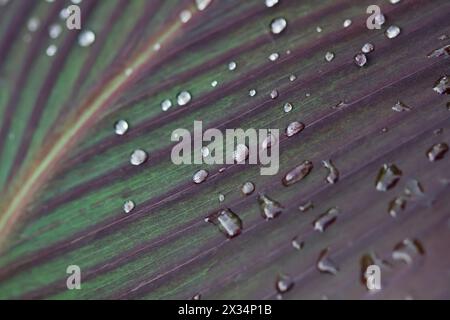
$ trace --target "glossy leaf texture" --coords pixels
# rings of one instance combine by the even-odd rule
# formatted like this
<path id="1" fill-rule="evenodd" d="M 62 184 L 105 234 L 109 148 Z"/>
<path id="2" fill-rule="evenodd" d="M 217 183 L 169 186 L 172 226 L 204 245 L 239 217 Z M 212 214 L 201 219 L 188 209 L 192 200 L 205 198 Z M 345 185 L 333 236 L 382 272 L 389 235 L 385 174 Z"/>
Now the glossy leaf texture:
<path id="1" fill-rule="evenodd" d="M 61 0 L 50 1 L 2 0 L 0 4 L 0 214 L 0 298 L 5 299 L 231 299 L 370 299 L 449 298 L 450 238 L 449 201 L 450 162 L 445 150 L 432 162 L 429 157 L 430 148 L 450 143 L 449 95 L 432 89 L 439 80 L 450 75 L 449 49 L 431 53 L 450 44 L 450 3 L 446 0 L 403 0 L 395 4 L 386 0 L 281 0 L 271 8 L 262 0 L 239 1 L 143 0 L 82 0 L 82 30 L 67 30 L 60 11 L 72 3 Z M 204 128 L 276 128 L 283 132 L 294 120 L 306 124 L 303 131 L 290 137 L 280 136 L 280 171 L 274 176 L 262 176 L 258 165 L 176 165 L 171 162 L 172 132 L 179 127 L 192 131 L 194 121 L 203 121 Z M 241 233 L 229 239 L 215 225 L 204 220 L 222 210 L 243 222 Z M 381 265 L 382 289 L 375 292 L 367 291 L 363 272 L 366 263 Z M 378 4 L 387 20 L 379 31 L 366 28 L 368 5 Z M 284 175 L 307 160 L 314 166 L 302 180 L 287 184 Z M 67 290 L 67 266 L 78 265 L 82 271 L 81 290 Z M 281 213 L 269 221 L 261 215 L 261 198 L 278 202 Z M 363 68 L 355 64 L 355 57 L 367 42 L 375 46 Z M 148 153 L 148 160 L 140 166 L 130 165 L 130 154 L 139 148 Z M 271 22 L 284 17 L 288 26 L 279 34 L 271 33 Z M 122 137 L 113 132 L 116 121 L 126 120 L 130 127 Z M 210 172 L 204 183 L 194 184 L 193 175 L 202 168 Z M 80 46 L 80 37 L 90 30 L 96 37 L 89 46 Z M 176 97 L 184 91 L 191 93 L 191 102 L 178 106 Z M 390 40 L 386 35 L 389 26 L 399 26 L 400 34 Z M 241 187 L 251 181 L 256 191 L 243 196 Z M 56 23 L 62 32 L 54 38 L 48 33 Z M 136 205 L 128 214 L 122 207 L 130 199 Z M 169 98 L 172 106 L 164 111 L 161 103 Z M 310 210 L 298 209 L 311 201 Z M 392 182 L 382 192 L 384 180 Z M 275 52 L 279 59 L 268 59 Z"/>

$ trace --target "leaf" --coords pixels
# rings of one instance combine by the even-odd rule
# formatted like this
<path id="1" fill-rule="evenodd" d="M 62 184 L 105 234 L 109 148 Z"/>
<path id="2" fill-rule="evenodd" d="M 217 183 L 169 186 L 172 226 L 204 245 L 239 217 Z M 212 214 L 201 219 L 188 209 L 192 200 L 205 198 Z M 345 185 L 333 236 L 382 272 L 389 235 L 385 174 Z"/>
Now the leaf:
<path id="1" fill-rule="evenodd" d="M 83 31 L 68 31 L 59 14 L 70 2 L 59 0 L 54 2 L 18 0 L 0 3 L 0 186 L 2 190 L 0 198 L 0 299 L 189 299 L 199 294 L 204 299 L 277 299 L 277 279 L 290 279 L 282 298 L 449 298 L 446 275 L 450 264 L 445 245 L 450 240 L 448 208 L 448 156 L 430 163 L 426 152 L 437 143 L 450 143 L 448 98 L 431 90 L 438 79 L 449 74 L 448 55 L 427 58 L 429 53 L 448 44 L 450 3 L 443 1 L 408 0 L 395 4 L 377 1 L 388 21 L 380 31 L 366 29 L 366 9 L 374 1 L 282 0 L 270 9 L 261 1 L 214 1 L 203 11 L 198 10 L 194 1 L 88 0 L 81 2 Z M 280 172 L 275 176 L 262 176 L 258 165 L 217 165 L 173 165 L 171 133 L 179 127 L 192 131 L 195 119 L 203 121 L 203 128 L 278 128 L 282 133 L 291 122 L 300 121 L 307 127 L 293 137 L 280 136 Z M 372 295 L 361 281 L 361 258 L 374 253 L 382 260 L 382 291 Z M 230 239 L 205 219 L 225 208 L 238 216 L 243 225 L 242 233 Z M 375 189 L 376 176 L 384 164 L 395 164 L 403 174 L 393 188 L 383 193 Z M 283 186 L 283 175 L 306 161 L 314 163 L 312 171 L 295 184 Z M 283 210 L 274 220 L 266 221 L 261 217 L 260 193 L 280 204 Z M 81 290 L 67 290 L 67 266 L 78 265 L 82 273 Z M 331 208 L 338 208 L 337 218 L 320 233 L 312 224 Z M 360 69 L 352 60 L 366 42 L 374 45 L 366 66 Z M 403 192 L 413 178 L 424 188 L 424 198 L 417 199 Z M 389 215 L 389 206 L 396 197 L 406 197 L 406 207 L 394 218 Z M 146 150 L 149 159 L 141 166 L 130 165 L 130 154 L 137 149 Z M 338 270 L 335 275 L 321 274 L 316 264 L 321 255 Z M 277 36 L 270 33 L 270 23 L 281 16 L 287 20 L 287 28 Z M 84 48 L 78 43 L 81 32 L 88 30 L 95 32 L 95 42 Z M 114 133 L 114 124 L 122 119 L 129 123 L 129 131 L 121 137 Z M 176 96 L 186 90 L 193 98 L 185 107 L 176 105 Z M 193 174 L 203 168 L 210 174 L 202 184 L 192 183 Z M 392 40 L 383 34 L 389 25 L 398 25 L 402 33 Z M 51 40 L 48 29 L 56 22 L 63 28 L 60 36 Z M 257 189 L 246 197 L 241 192 L 241 186 L 250 180 Z M 411 109 L 407 112 L 396 112 L 391 108 L 399 101 Z M 137 205 L 129 214 L 124 213 L 123 204 L 130 199 Z M 338 170 L 338 179 L 328 176 L 327 162 Z M 193 16 L 184 24 L 179 16 L 188 9 Z M 161 102 L 169 98 L 174 106 L 163 112 Z M 303 212 L 298 209 L 310 200 L 315 208 Z M 37 31 L 28 30 L 32 18 L 39 20 Z M 48 56 L 47 48 L 53 44 L 58 48 L 55 56 Z M 407 255 L 412 260 L 406 264 L 394 258 Z M 292 239 L 302 242 L 301 251 L 292 246 Z M 276 62 L 267 59 L 273 52 L 280 54 Z M 326 52 L 334 53 L 333 61 L 325 61 Z M 292 112 L 283 111 L 285 103 L 292 103 Z M 271 100 L 270 93 L 276 89 L 279 97 Z M 229 70 L 228 63 L 236 62 L 236 70 Z M 345 19 L 351 19 L 351 26 L 342 27 Z M 424 252 L 413 245 L 423 245 Z"/>

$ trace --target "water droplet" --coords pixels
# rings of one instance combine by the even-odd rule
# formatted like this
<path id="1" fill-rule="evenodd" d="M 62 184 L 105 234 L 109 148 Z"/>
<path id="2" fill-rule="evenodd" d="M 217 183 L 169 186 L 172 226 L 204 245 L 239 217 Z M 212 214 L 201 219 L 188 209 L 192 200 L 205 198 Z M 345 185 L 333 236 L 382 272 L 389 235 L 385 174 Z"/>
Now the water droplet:
<path id="1" fill-rule="evenodd" d="M 314 205 L 312 201 L 309 201 L 299 206 L 299 210 L 302 212 L 307 212 L 305 211 L 312 210 L 314 207 Z"/>
<path id="2" fill-rule="evenodd" d="M 429 58 L 435 58 L 440 57 L 446 55 L 446 56 L 450 56 L 450 45 L 446 45 L 446 46 L 439 48 L 433 51 L 426 56 Z"/>
<path id="3" fill-rule="evenodd" d="M 243 225 L 241 220 L 238 215 L 233 212 L 229 209 L 221 210 L 217 213 L 210 216 L 205 221 L 212 223 L 218 227 L 221 232 L 225 234 L 229 238 L 233 238 L 237 236 L 241 233 Z"/>
<path id="4" fill-rule="evenodd" d="M 207 147 L 202 147 L 201 150 L 202 157 L 205 158 L 209 156 L 210 152 L 209 148 Z"/>
<path id="5" fill-rule="evenodd" d="M 402 197 L 396 197 L 396 198 L 392 200 L 389 204 L 388 211 L 390 215 L 394 218 L 396 218 L 400 213 L 401 212 L 405 210 L 406 208 L 407 200 Z"/>
<path id="6" fill-rule="evenodd" d="M 192 98 L 191 94 L 187 91 L 183 91 L 179 93 L 177 97 L 177 102 L 179 106 L 184 106 L 188 104 L 191 100 Z"/>
<path id="7" fill-rule="evenodd" d="M 249 195 L 253 193 L 255 189 L 255 187 L 253 183 L 251 182 L 246 182 L 242 185 L 241 190 L 241 192 L 245 195 Z"/>
<path id="8" fill-rule="evenodd" d="M 313 222 L 314 230 L 321 232 L 325 232 L 327 228 L 331 226 L 337 220 L 338 216 L 340 213 L 338 209 L 339 208 L 334 207 L 332 208 L 331 208 L 321 215 Z"/>
<path id="9" fill-rule="evenodd" d="M 244 163 L 248 157 L 249 155 L 249 150 L 247 146 L 243 144 L 238 144 L 233 154 L 233 156 L 234 160 L 238 163 Z"/>
<path id="10" fill-rule="evenodd" d="M 363 53 L 357 53 L 359 54 L 355 55 L 354 60 L 357 66 L 362 67 L 364 67 L 367 63 L 367 56 Z"/>
<path id="11" fill-rule="evenodd" d="M 393 25 L 395 26 L 391 26 L 386 30 L 385 34 L 387 38 L 391 39 L 395 38 L 401 33 L 401 29 L 397 26 Z"/>
<path id="12" fill-rule="evenodd" d="M 379 14 L 375 15 L 374 20 L 374 22 L 376 25 L 381 27 L 386 21 L 386 17 L 380 12 Z"/>
<path id="13" fill-rule="evenodd" d="M 257 92 L 255 89 L 251 89 L 249 92 L 249 96 L 252 97 L 256 96 Z"/>
<path id="14" fill-rule="evenodd" d="M 129 125 L 127 121 L 123 120 L 120 120 L 116 122 L 114 126 L 115 128 L 115 132 L 116 134 L 121 136 L 125 134 L 128 130 L 129 129 Z"/>
<path id="15" fill-rule="evenodd" d="M 148 156 L 148 154 L 144 151 L 140 149 L 136 149 L 132 154 L 130 158 L 130 163 L 135 166 L 138 166 L 143 164 L 147 160 Z"/>
<path id="16" fill-rule="evenodd" d="M 421 243 L 417 239 L 412 240 L 407 238 L 401 242 L 396 245 L 392 253 L 392 257 L 394 260 L 403 262 L 407 264 L 412 264 L 414 258 L 425 254 L 425 251 Z"/>
<path id="17" fill-rule="evenodd" d="M 364 287 L 368 289 L 367 286 L 367 279 L 368 277 L 367 270 L 369 266 L 375 265 L 379 267 L 390 268 L 390 265 L 385 261 L 380 258 L 379 258 L 377 254 L 373 252 L 370 253 L 366 254 L 365 253 L 362 257 L 360 261 L 361 271 L 361 275 L 360 280 Z"/>
<path id="18" fill-rule="evenodd" d="M 266 7 L 270 7 L 269 8 L 273 7 L 279 3 L 279 0 L 265 0 L 265 3 Z"/>
<path id="19" fill-rule="evenodd" d="M 271 32 L 274 34 L 279 34 L 285 30 L 287 26 L 287 22 L 286 19 L 282 18 L 275 18 L 271 23 Z"/>
<path id="20" fill-rule="evenodd" d="M 272 90 L 270 94 L 271 99 L 276 99 L 279 95 L 278 91 L 275 89 L 276 90 Z"/>
<path id="21" fill-rule="evenodd" d="M 87 47 L 93 44 L 94 43 L 96 38 L 95 33 L 90 30 L 84 30 L 79 34 L 78 41 L 79 45 L 83 47 Z"/>
<path id="22" fill-rule="evenodd" d="M 279 54 L 277 53 L 273 53 L 269 56 L 269 60 L 273 62 L 277 60 L 278 60 L 279 56 Z"/>
<path id="23" fill-rule="evenodd" d="M 322 273 L 326 273 L 330 274 L 335 275 L 339 272 L 338 268 L 335 263 L 329 256 L 329 249 L 323 249 L 319 255 L 319 258 L 317 262 L 317 269 Z"/>
<path id="24" fill-rule="evenodd" d="M 172 107 L 172 103 L 171 100 L 168 99 L 164 100 L 161 104 L 161 108 L 163 111 L 167 111 Z"/>
<path id="25" fill-rule="evenodd" d="M 223 194 L 219 194 L 218 198 L 219 202 L 223 202 L 225 200 L 225 196 Z"/>
<path id="26" fill-rule="evenodd" d="M 293 169 L 288 172 L 283 178 L 282 181 L 283 185 L 288 186 L 289 186 L 298 182 L 302 180 L 312 171 L 313 167 L 313 163 L 309 161 L 304 161 L 304 162 L 297 166 Z"/>
<path id="27" fill-rule="evenodd" d="M 50 38 L 55 39 L 59 37 L 59 36 L 62 32 L 62 27 L 58 24 L 52 24 L 49 28 L 49 34 Z"/>
<path id="28" fill-rule="evenodd" d="M 427 156 L 429 160 L 429 161 L 434 162 L 443 159 L 446 153 L 448 152 L 449 148 L 447 144 L 445 143 L 438 143 L 434 145 L 427 151 Z"/>
<path id="29" fill-rule="evenodd" d="M 269 133 L 269 134 L 263 141 L 261 145 L 263 150 L 266 150 L 270 148 L 278 142 L 277 138 L 271 133 Z"/>
<path id="30" fill-rule="evenodd" d="M 129 200 L 125 202 L 123 206 L 123 211 L 128 214 L 129 213 L 135 208 L 135 203 L 133 201 Z"/>
<path id="31" fill-rule="evenodd" d="M 304 130 L 305 126 L 303 123 L 296 121 L 291 123 L 290 123 L 286 129 L 286 135 L 287 137 L 291 137 L 299 133 Z"/>
<path id="32" fill-rule="evenodd" d="M 392 188 L 396 185 L 400 178 L 402 174 L 401 170 L 395 165 L 394 164 L 388 165 L 389 164 L 384 164 L 380 170 L 376 179 L 376 189 L 379 191 L 386 191 Z"/>
<path id="33" fill-rule="evenodd" d="M 276 286 L 276 290 L 281 294 L 285 293 L 292 289 L 294 285 L 294 282 L 290 276 L 286 275 L 280 275 L 277 277 Z"/>
<path id="34" fill-rule="evenodd" d="M 304 247 L 304 241 L 300 240 L 298 237 L 294 237 L 291 242 L 292 246 L 297 250 L 302 250 Z"/>
<path id="35" fill-rule="evenodd" d="M 338 182 L 339 178 L 339 172 L 335 166 L 333 164 L 331 160 L 326 160 L 322 161 L 322 163 L 325 168 L 328 169 L 329 172 L 326 178 L 326 181 L 330 184 L 334 184 Z"/>
<path id="36" fill-rule="evenodd" d="M 443 76 L 436 82 L 434 87 L 433 90 L 438 93 L 441 94 L 450 94 L 450 82 L 447 76 Z"/>
<path id="37" fill-rule="evenodd" d="M 205 10 L 212 2 L 212 0 L 196 0 L 196 5 L 198 10 L 201 11 Z"/>
<path id="38" fill-rule="evenodd" d="M 289 76 L 289 80 L 292 82 L 296 80 L 297 79 L 296 75 L 293 74 Z"/>
<path id="39" fill-rule="evenodd" d="M 194 174 L 193 178 L 193 182 L 196 184 L 200 184 L 204 182 L 207 178 L 209 174 L 207 170 L 201 169 Z"/>
<path id="40" fill-rule="evenodd" d="M 282 213 L 283 207 L 277 202 L 271 199 L 265 195 L 264 194 L 260 194 L 258 198 L 258 199 L 263 217 L 267 220 L 271 220 L 277 217 Z"/>
<path id="41" fill-rule="evenodd" d="M 183 24 L 188 22 L 192 17 L 192 13 L 188 10 L 183 10 L 182 12 L 181 10 L 180 16 L 179 14 L 180 19 Z"/>
<path id="42" fill-rule="evenodd" d="M 327 62 L 331 62 L 334 59 L 335 55 L 333 52 L 327 52 L 325 55 L 325 59 Z"/>
<path id="43" fill-rule="evenodd" d="M 289 103 L 285 103 L 285 106 L 284 104 L 283 109 L 285 113 L 290 113 L 288 112 L 292 111 L 293 107 L 291 103 L 287 102 Z"/>
<path id="44" fill-rule="evenodd" d="M 38 18 L 34 17 L 33 17 L 28 20 L 27 27 L 30 32 L 34 32 L 37 31 L 40 26 L 40 20 Z"/>
<path id="45" fill-rule="evenodd" d="M 192 300 L 201 300 L 201 294 L 197 293 L 199 294 L 194 295 L 192 298 Z"/>
<path id="46" fill-rule="evenodd" d="M 233 61 L 228 64 L 228 69 L 231 71 L 235 70 L 237 66 L 237 63 Z"/>
<path id="47" fill-rule="evenodd" d="M 366 54 L 370 53 L 374 51 L 374 45 L 371 43 L 368 43 L 364 44 L 364 45 L 361 50 L 362 50 L 362 52 Z"/>
<path id="48" fill-rule="evenodd" d="M 218 85 L 218 81 L 215 80 L 211 82 L 211 86 L 214 87 L 216 87 Z"/>
<path id="49" fill-rule="evenodd" d="M 343 27 L 345 28 L 349 28 L 347 27 L 351 26 L 352 22 L 352 20 L 348 19 L 346 19 L 343 23 Z"/>
<path id="50" fill-rule="evenodd" d="M 58 49 L 56 45 L 53 44 L 49 46 L 46 50 L 46 55 L 50 57 L 54 56 L 57 53 Z"/>
<path id="51" fill-rule="evenodd" d="M 399 101 L 392 107 L 392 111 L 393 110 L 397 112 L 402 112 L 409 111 L 412 109 L 401 101 Z"/>
<path id="52" fill-rule="evenodd" d="M 418 180 L 412 179 L 411 179 L 406 182 L 404 192 L 405 195 L 413 200 L 423 199 L 425 196 L 424 190 L 421 184 Z"/>
<path id="53" fill-rule="evenodd" d="M 322 27 L 318 26 L 316 28 L 316 32 L 321 33 L 323 31 Z"/>

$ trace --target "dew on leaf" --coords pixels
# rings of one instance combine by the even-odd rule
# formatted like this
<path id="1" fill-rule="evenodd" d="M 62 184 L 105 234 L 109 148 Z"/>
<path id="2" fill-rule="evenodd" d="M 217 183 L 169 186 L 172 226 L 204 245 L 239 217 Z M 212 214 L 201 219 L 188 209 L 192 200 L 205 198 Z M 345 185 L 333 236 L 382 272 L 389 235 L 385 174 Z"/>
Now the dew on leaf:
<path id="1" fill-rule="evenodd" d="M 278 60 L 279 56 L 279 54 L 277 53 L 272 53 L 271 55 L 270 53 L 269 60 L 273 62 L 277 60 Z"/>
<path id="2" fill-rule="evenodd" d="M 237 65 L 237 63 L 233 61 L 228 64 L 228 68 L 230 71 L 234 71 L 236 69 Z"/>
<path id="3" fill-rule="evenodd" d="M 273 7 L 279 3 L 279 0 L 265 0 L 265 3 L 266 7 L 270 7 L 269 8 Z"/>
<path id="4" fill-rule="evenodd" d="M 287 22 L 286 19 L 282 18 L 275 18 L 271 23 L 271 32 L 274 34 L 279 34 L 285 30 L 287 26 Z"/>
<path id="5" fill-rule="evenodd" d="M 244 144 L 238 144 L 233 154 L 233 158 L 236 162 L 237 163 L 244 163 L 247 159 L 249 155 L 249 148 Z"/>
<path id="6" fill-rule="evenodd" d="M 181 91 L 177 96 L 177 102 L 179 106 L 184 106 L 188 104 L 191 100 L 192 98 L 191 94 L 187 91 Z"/>
<path id="7" fill-rule="evenodd" d="M 302 250 L 304 246 L 304 241 L 300 240 L 298 237 L 294 237 L 291 242 L 292 247 L 297 250 Z"/>
<path id="8" fill-rule="evenodd" d="M 161 108 L 163 111 L 167 111 L 172 107 L 172 103 L 171 100 L 167 99 L 161 102 Z"/>
<path id="9" fill-rule="evenodd" d="M 448 152 L 449 148 L 447 144 L 445 143 L 437 143 L 427 150 L 427 156 L 430 162 L 434 162 L 443 159 L 446 153 Z"/>
<path id="10" fill-rule="evenodd" d="M 343 26 L 344 28 L 348 28 L 350 25 L 351 27 L 352 21 L 351 19 L 346 19 L 345 21 L 344 19 Z"/>
<path id="11" fill-rule="evenodd" d="M 195 3 L 196 1 L 196 6 L 199 11 L 202 11 L 206 9 L 212 2 L 212 0 L 196 0 Z"/>
<path id="12" fill-rule="evenodd" d="M 251 89 L 249 92 L 249 96 L 252 97 L 256 96 L 257 92 L 255 89 Z"/>
<path id="13" fill-rule="evenodd" d="M 386 191 L 393 188 L 397 183 L 401 177 L 402 173 L 401 171 L 396 165 L 392 164 L 384 164 L 380 170 L 379 171 L 375 184 L 378 191 Z"/>
<path id="14" fill-rule="evenodd" d="M 292 74 L 289 76 L 289 80 L 292 82 L 296 80 L 297 79 L 296 75 Z"/>
<path id="15" fill-rule="evenodd" d="M 314 230 L 321 232 L 325 232 L 327 228 L 328 228 L 334 223 L 335 223 L 340 213 L 338 209 L 339 208 L 333 207 L 328 210 L 317 218 L 313 223 Z"/>
<path id="16" fill-rule="evenodd" d="M 78 38 L 78 42 L 81 47 L 87 47 L 91 45 L 95 42 L 96 37 L 94 32 L 90 30 L 85 30 L 80 33 Z"/>
<path id="17" fill-rule="evenodd" d="M 302 163 L 291 170 L 283 177 L 282 181 L 283 185 L 288 186 L 292 185 L 302 180 L 307 176 L 309 175 L 313 168 L 313 163 L 307 160 Z"/>
<path id="18" fill-rule="evenodd" d="M 133 201 L 129 200 L 125 202 L 123 206 L 123 211 L 126 213 L 130 213 L 135 207 L 135 203 Z"/>
<path id="19" fill-rule="evenodd" d="M 397 37 L 401 32 L 401 29 L 397 26 L 393 25 L 395 26 L 390 26 L 385 32 L 385 34 L 388 39 L 392 39 Z"/>
<path id="20" fill-rule="evenodd" d="M 292 111 L 293 107 L 291 103 L 288 102 L 284 104 L 283 109 L 285 113 L 290 113 L 288 112 Z"/>
<path id="21" fill-rule="evenodd" d="M 354 60 L 356 65 L 360 67 L 364 67 L 367 63 L 367 58 L 365 54 L 363 53 L 359 53 L 355 55 Z"/>
<path id="22" fill-rule="evenodd" d="M 433 88 L 433 90 L 439 94 L 450 94 L 450 82 L 447 76 L 443 76 L 436 82 Z"/>
<path id="23" fill-rule="evenodd" d="M 299 206 L 299 210 L 302 212 L 305 212 L 310 210 L 314 208 L 314 205 L 312 201 L 307 201 L 307 202 Z"/>
<path id="24" fill-rule="evenodd" d="M 62 33 L 62 29 L 61 25 L 54 23 L 56 24 L 52 24 L 49 28 L 49 34 L 50 38 L 54 39 L 58 38 L 61 33 Z"/>
<path id="25" fill-rule="evenodd" d="M 329 256 L 329 249 L 323 249 L 320 254 L 316 265 L 319 272 L 324 273 L 335 275 L 339 272 L 339 270 L 336 264 Z"/>
<path id="26" fill-rule="evenodd" d="M 406 196 L 414 200 L 420 199 L 424 197 L 425 195 L 424 190 L 421 184 L 418 180 L 413 179 L 409 179 L 406 183 L 404 191 L 405 196 Z"/>
<path id="27" fill-rule="evenodd" d="M 263 217 L 267 220 L 271 220 L 277 217 L 282 213 L 283 207 L 281 204 L 274 200 L 263 194 L 259 194 L 258 200 Z"/>
<path id="28" fill-rule="evenodd" d="M 278 98 L 279 94 L 278 90 L 275 89 L 271 91 L 270 96 L 271 99 L 275 99 Z"/>
<path id="29" fill-rule="evenodd" d="M 245 195 L 249 195 L 253 193 L 255 189 L 255 187 L 253 183 L 251 182 L 246 182 L 242 185 L 241 190 L 241 192 Z"/>
<path id="30" fill-rule="evenodd" d="M 334 184 L 338 182 L 339 178 L 339 172 L 332 162 L 331 160 L 325 160 L 321 162 L 325 168 L 328 169 L 328 174 L 326 178 L 326 181 L 330 184 Z"/>
<path id="31" fill-rule="evenodd" d="M 361 50 L 363 54 L 364 53 L 367 54 L 372 52 L 373 50 L 374 52 L 374 45 L 371 43 L 367 43 L 365 44 L 364 44 Z"/>
<path id="32" fill-rule="evenodd" d="M 325 55 L 325 59 L 327 62 L 331 62 L 334 59 L 335 55 L 333 52 L 327 52 Z"/>
<path id="33" fill-rule="evenodd" d="M 131 154 L 130 161 L 130 163 L 135 166 L 138 166 L 143 164 L 147 160 L 148 156 L 148 155 L 144 150 L 138 149 Z"/>
<path id="34" fill-rule="evenodd" d="M 282 274 L 278 276 L 276 282 L 276 289 L 278 293 L 282 294 L 287 292 L 293 288 L 294 284 L 294 282 L 291 277 L 287 275 Z"/>
<path id="35" fill-rule="evenodd" d="M 198 171 L 193 175 L 193 182 L 196 184 L 200 184 L 204 182 L 207 178 L 209 174 L 207 170 L 202 169 Z"/>
<path id="36" fill-rule="evenodd" d="M 446 46 L 436 49 L 431 52 L 426 56 L 429 58 L 435 58 L 440 57 L 446 55 L 446 56 L 450 56 L 450 45 L 446 45 Z"/>
<path id="37" fill-rule="evenodd" d="M 225 234 L 229 238 L 233 238 L 239 235 L 242 231 L 243 226 L 242 221 L 238 215 L 229 209 L 225 210 L 220 210 L 219 212 L 212 215 L 205 219 L 206 221 L 211 223 L 217 226 L 221 232 Z"/>
<path id="38" fill-rule="evenodd" d="M 392 255 L 393 260 L 403 262 L 407 264 L 413 264 L 414 259 L 425 254 L 424 248 L 420 241 L 416 239 L 411 239 L 407 238 L 402 241 L 395 246 L 393 250 Z"/>
<path id="39" fill-rule="evenodd" d="M 129 129 L 129 125 L 127 121 L 123 120 L 120 120 L 116 122 L 114 126 L 115 130 L 115 133 L 120 136 L 124 135 L 128 130 Z"/>
<path id="40" fill-rule="evenodd" d="M 406 209 L 407 202 L 405 198 L 401 196 L 399 197 L 397 197 L 389 202 L 388 211 L 390 215 L 394 218 L 396 218 L 400 213 Z"/>
<path id="41" fill-rule="evenodd" d="M 291 123 L 290 123 L 286 129 L 286 133 L 285 131 L 287 137 L 291 137 L 299 133 L 304 130 L 305 126 L 303 123 L 296 121 Z"/>
<path id="42" fill-rule="evenodd" d="M 402 112 L 409 111 L 412 109 L 404 103 L 400 101 L 399 101 L 392 107 L 392 111 L 393 110 L 397 112 Z"/>
<path id="43" fill-rule="evenodd" d="M 261 145 L 262 149 L 265 150 L 269 149 L 273 146 L 277 144 L 278 142 L 277 138 L 271 133 L 268 134 L 268 135 L 263 141 Z"/>

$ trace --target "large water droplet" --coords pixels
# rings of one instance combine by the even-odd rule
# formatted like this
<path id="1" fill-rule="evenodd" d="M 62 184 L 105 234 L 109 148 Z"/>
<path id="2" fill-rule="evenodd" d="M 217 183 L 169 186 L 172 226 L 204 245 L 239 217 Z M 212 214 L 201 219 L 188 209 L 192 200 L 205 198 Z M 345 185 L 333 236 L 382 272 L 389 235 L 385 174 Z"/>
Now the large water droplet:
<path id="1" fill-rule="evenodd" d="M 277 217 L 282 213 L 283 207 L 281 204 L 271 199 L 265 195 L 264 194 L 260 194 L 258 198 L 258 201 L 260 205 L 262 216 L 267 220 L 271 220 Z"/>
<path id="2" fill-rule="evenodd" d="M 327 177 L 326 176 L 326 181 L 330 184 L 334 184 L 338 182 L 339 178 L 339 172 L 335 166 L 333 164 L 331 160 L 324 160 L 326 161 L 322 161 L 323 166 L 329 171 Z"/>
<path id="3" fill-rule="evenodd" d="M 338 208 L 333 207 L 335 208 L 331 208 L 317 218 L 313 223 L 314 230 L 321 232 L 323 232 L 334 223 L 337 219 L 340 212 L 339 212 Z"/>
<path id="4" fill-rule="evenodd" d="M 265 0 L 265 3 L 266 7 L 273 7 L 279 3 L 279 0 Z"/>
<path id="5" fill-rule="evenodd" d="M 433 90 L 438 93 L 441 94 L 450 94 L 450 82 L 447 76 L 443 76 L 436 82 L 434 87 Z"/>
<path id="6" fill-rule="evenodd" d="M 87 47 L 93 44 L 94 43 L 96 38 L 95 33 L 90 30 L 86 30 L 81 32 L 78 38 L 78 42 L 80 46 L 85 47 Z"/>
<path id="7" fill-rule="evenodd" d="M 328 249 L 324 249 L 320 254 L 317 263 L 317 269 L 322 273 L 326 273 L 330 274 L 335 275 L 337 274 L 339 270 L 336 264 L 329 256 L 329 251 Z"/>
<path id="8" fill-rule="evenodd" d="M 420 242 L 416 239 L 411 240 L 407 238 L 401 242 L 396 245 L 392 253 L 392 257 L 394 260 L 403 262 L 407 264 L 412 264 L 413 260 L 417 257 L 425 254 L 424 248 Z"/>
<path id="9" fill-rule="evenodd" d="M 130 161 L 130 163 L 135 166 L 138 166 L 147 161 L 148 155 L 144 150 L 138 149 L 131 154 Z"/>
<path id="10" fill-rule="evenodd" d="M 293 169 L 288 172 L 283 178 L 282 181 L 283 185 L 288 186 L 289 186 L 304 179 L 312 170 L 313 168 L 313 163 L 309 161 L 304 161 L 304 162 L 297 166 Z"/>
<path id="11" fill-rule="evenodd" d="M 193 178 L 193 182 L 196 184 L 200 184 L 205 181 L 209 174 L 207 170 L 201 169 L 194 174 Z"/>
<path id="12" fill-rule="evenodd" d="M 177 97 L 177 102 L 179 106 L 184 106 L 188 104 L 191 100 L 192 98 L 191 94 L 187 91 L 183 91 L 179 93 Z"/>
<path id="13" fill-rule="evenodd" d="M 287 26 L 287 22 L 286 19 L 282 18 L 275 18 L 271 23 L 271 32 L 274 34 L 279 34 L 285 30 Z"/>
<path id="14" fill-rule="evenodd" d="M 393 25 L 395 26 L 391 26 L 386 30 L 385 34 L 387 38 L 391 39 L 395 38 L 401 33 L 401 29 L 397 26 Z"/>
<path id="15" fill-rule="evenodd" d="M 276 290 L 281 294 L 285 293 L 292 289 L 294 285 L 294 282 L 290 276 L 281 274 L 277 277 L 276 286 Z"/>
<path id="16" fill-rule="evenodd" d="M 386 191 L 392 188 L 396 185 L 400 178 L 402 174 L 401 170 L 395 165 L 393 164 L 387 165 L 389 164 L 384 164 L 380 170 L 376 179 L 376 189 L 379 191 Z"/>
<path id="17" fill-rule="evenodd" d="M 129 129 L 129 125 L 127 121 L 123 120 L 120 120 L 116 122 L 114 126 L 116 134 L 121 136 L 125 134 L 128 130 Z"/>
<path id="18" fill-rule="evenodd" d="M 242 221 L 237 214 L 236 214 L 229 209 L 221 210 L 217 213 L 212 215 L 206 219 L 206 221 L 212 223 L 218 227 L 221 232 L 225 234 L 228 238 L 232 238 L 237 236 L 241 233 L 243 224 L 242 225 Z"/>
<path id="19" fill-rule="evenodd" d="M 429 161 L 434 162 L 443 159 L 446 153 L 448 152 L 449 148 L 447 144 L 445 143 L 438 143 L 434 145 L 431 148 L 427 150 L 427 156 L 429 160 Z"/>
<path id="20" fill-rule="evenodd" d="M 299 133 L 304 130 L 305 126 L 303 123 L 296 121 L 291 123 L 290 123 L 286 129 L 286 136 L 291 137 Z"/>

